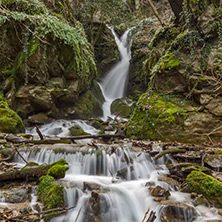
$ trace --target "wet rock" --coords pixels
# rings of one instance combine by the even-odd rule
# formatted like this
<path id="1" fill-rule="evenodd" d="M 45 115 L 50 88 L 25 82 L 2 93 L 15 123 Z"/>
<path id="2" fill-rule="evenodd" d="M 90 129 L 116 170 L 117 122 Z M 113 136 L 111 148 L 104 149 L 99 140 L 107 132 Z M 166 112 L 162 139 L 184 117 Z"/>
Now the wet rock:
<path id="1" fill-rule="evenodd" d="M 34 124 L 44 124 L 49 123 L 53 120 L 52 119 L 48 117 L 45 113 L 39 113 L 35 115 L 33 115 L 28 117 L 28 122 Z"/>
<path id="2" fill-rule="evenodd" d="M 204 161 L 208 166 L 214 170 L 219 171 L 221 171 L 222 169 L 222 155 L 207 155 L 205 159 L 204 160 Z"/>
<path id="3" fill-rule="evenodd" d="M 161 203 L 163 206 L 160 213 L 161 213 L 161 215 L 160 217 L 162 222 L 181 222 L 192 221 L 196 218 L 197 214 L 197 213 L 194 207 L 188 205 L 183 203 L 171 201 L 161 201 Z"/>
<path id="4" fill-rule="evenodd" d="M 159 176 L 158 179 L 160 181 L 166 182 L 168 184 L 175 188 L 179 188 L 180 186 L 179 182 L 178 182 L 172 178 L 171 178 L 167 176 L 161 175 L 163 176 Z"/>
<path id="5" fill-rule="evenodd" d="M 6 198 L 6 202 L 13 203 L 20 203 L 25 202 L 28 198 L 28 194 L 27 190 L 22 188 L 23 189 L 18 189 L 13 192 L 14 193 L 9 194 Z"/>
<path id="6" fill-rule="evenodd" d="M 85 187 L 82 189 L 87 190 L 91 190 L 89 191 L 96 190 L 100 190 L 101 186 L 97 184 L 94 183 L 84 182 L 83 186 Z"/>
<path id="7" fill-rule="evenodd" d="M 117 171 L 117 176 L 123 179 L 127 179 L 127 176 L 128 172 L 132 172 L 134 169 L 134 168 L 132 165 L 131 167 L 127 167 L 123 168 L 122 169 Z"/>
<path id="8" fill-rule="evenodd" d="M 187 175 L 188 174 L 184 172 L 180 169 L 193 166 L 195 165 L 192 163 L 176 163 L 178 164 L 171 165 L 169 168 L 169 170 L 171 175 L 175 175 L 181 179 L 184 180 L 186 177 Z"/>
<path id="9" fill-rule="evenodd" d="M 93 119 L 91 123 L 92 126 L 99 130 L 104 131 L 107 126 L 108 126 L 108 122 L 104 122 L 102 119 L 98 118 L 97 119 Z"/>
<path id="10" fill-rule="evenodd" d="M 111 107 L 111 113 L 113 114 L 117 114 L 118 112 L 120 116 L 124 118 L 129 118 L 133 111 L 135 107 L 135 102 L 128 98 L 120 98 L 122 99 L 117 99 L 112 102 Z"/>
<path id="11" fill-rule="evenodd" d="M 202 205 L 208 207 L 212 206 L 211 205 L 207 199 L 202 195 L 197 195 L 192 201 L 192 202 L 195 206 Z"/>
<path id="12" fill-rule="evenodd" d="M 169 190 L 167 190 L 160 186 L 156 186 L 155 188 L 149 188 L 150 191 L 152 196 L 159 198 L 160 199 L 156 199 L 157 201 L 164 200 L 162 199 L 167 200 L 169 199 L 167 198 L 171 195 L 170 194 Z"/>
<path id="13" fill-rule="evenodd" d="M 84 131 L 84 130 L 77 126 L 75 126 L 70 128 L 69 129 L 71 136 L 75 136 L 86 135 L 90 135 Z"/>
<path id="14" fill-rule="evenodd" d="M 102 221 L 101 217 L 100 206 L 100 194 L 96 192 L 92 192 L 91 195 L 91 196 L 88 203 L 86 214 L 86 221 L 89 222 L 100 222 Z"/>

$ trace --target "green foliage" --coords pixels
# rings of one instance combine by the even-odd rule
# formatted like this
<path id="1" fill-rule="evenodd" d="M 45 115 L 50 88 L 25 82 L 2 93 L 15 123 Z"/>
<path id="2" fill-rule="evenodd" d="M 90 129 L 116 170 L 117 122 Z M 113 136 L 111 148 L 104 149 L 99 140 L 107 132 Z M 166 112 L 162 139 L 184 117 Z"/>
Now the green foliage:
<path id="1" fill-rule="evenodd" d="M 180 60 L 174 57 L 176 56 L 172 54 L 174 53 L 166 53 L 161 61 L 160 65 L 159 63 L 159 67 L 161 70 L 170 69 L 171 69 L 180 65 Z"/>
<path id="2" fill-rule="evenodd" d="M 0 132 L 11 133 L 20 133 L 25 132 L 25 128 L 23 123 L 20 117 L 12 110 L 10 108 L 8 105 L 7 101 L 3 96 L 1 92 L 0 94 Z"/>
<path id="3" fill-rule="evenodd" d="M 46 210 L 59 207 L 63 207 L 64 205 L 63 187 L 57 184 L 55 180 L 52 176 L 46 175 L 48 176 L 44 176 L 40 177 L 40 182 L 37 193 L 38 193 L 39 200 L 44 204 L 44 207 Z"/>
<path id="4" fill-rule="evenodd" d="M 42 41 L 47 41 L 49 37 L 57 41 L 61 41 L 65 44 L 73 48 L 75 60 L 75 67 L 79 75 L 84 81 L 88 80 L 89 76 L 96 72 L 96 65 L 94 60 L 94 56 L 92 51 L 91 46 L 88 41 L 83 27 L 81 23 L 76 22 L 75 27 L 70 26 L 67 22 L 56 16 L 52 14 L 42 2 L 38 0 L 34 0 L 30 1 L 26 0 L 19 0 L 17 1 L 3 1 L 2 5 L 8 6 L 11 10 L 6 10 L 0 9 L 1 16 L 0 19 L 0 26 L 6 23 L 11 23 L 16 22 L 22 24 L 26 27 L 26 31 L 30 31 L 33 35 Z M 14 76 L 14 74 L 24 61 L 26 56 L 23 51 L 17 58 L 14 66 L 11 71 Z M 28 56 L 36 51 L 36 47 L 30 49 L 28 47 Z M 33 41 L 38 41 L 35 37 Z"/>
<path id="5" fill-rule="evenodd" d="M 211 176 L 207 175 L 206 174 L 199 171 L 193 171 L 187 176 L 186 180 L 188 184 L 190 190 L 194 192 L 202 194 L 212 202 L 213 202 L 215 206 L 220 207 L 222 207 L 222 183 Z"/>

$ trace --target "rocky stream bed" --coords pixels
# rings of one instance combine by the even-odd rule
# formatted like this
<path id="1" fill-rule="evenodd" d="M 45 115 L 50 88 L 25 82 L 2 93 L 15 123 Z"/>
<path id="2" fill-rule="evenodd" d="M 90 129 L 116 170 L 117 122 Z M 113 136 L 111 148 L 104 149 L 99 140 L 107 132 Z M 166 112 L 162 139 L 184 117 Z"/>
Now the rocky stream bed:
<path id="1" fill-rule="evenodd" d="M 153 221 L 172 222 L 181 221 L 222 221 L 222 172 L 222 147 L 220 143 L 199 145 L 175 143 L 164 143 L 156 141 L 112 138 L 108 141 L 98 139 L 88 141 L 82 144 L 71 143 L 69 139 L 65 142 L 58 137 L 44 137 L 44 140 L 40 140 L 34 136 L 26 134 L 22 135 L 16 135 L 1 134 L 1 167 L 0 179 L 1 183 L 0 200 L 0 221 L 80 221 L 89 222 L 116 221 L 120 222 L 129 221 L 133 222 L 140 221 L 152 221 L 148 219 L 149 215 L 148 210 L 156 215 Z M 37 145 L 35 141 L 40 141 Z"/>

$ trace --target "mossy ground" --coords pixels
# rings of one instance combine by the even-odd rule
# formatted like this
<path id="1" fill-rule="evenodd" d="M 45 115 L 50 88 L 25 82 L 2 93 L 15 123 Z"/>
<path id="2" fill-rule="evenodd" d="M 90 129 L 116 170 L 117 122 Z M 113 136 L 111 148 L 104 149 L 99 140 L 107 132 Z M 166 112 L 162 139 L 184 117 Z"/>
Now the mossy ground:
<path id="1" fill-rule="evenodd" d="M 0 132 L 11 133 L 20 133 L 25 132 L 25 128 L 21 118 L 9 107 L 7 102 L 6 99 L 5 100 L 3 96 L 0 92 Z"/>
<path id="2" fill-rule="evenodd" d="M 222 183 L 211 176 L 199 171 L 193 171 L 187 176 L 186 180 L 188 184 L 190 190 L 197 193 L 202 194 L 207 198 L 217 207 L 222 207 Z"/>

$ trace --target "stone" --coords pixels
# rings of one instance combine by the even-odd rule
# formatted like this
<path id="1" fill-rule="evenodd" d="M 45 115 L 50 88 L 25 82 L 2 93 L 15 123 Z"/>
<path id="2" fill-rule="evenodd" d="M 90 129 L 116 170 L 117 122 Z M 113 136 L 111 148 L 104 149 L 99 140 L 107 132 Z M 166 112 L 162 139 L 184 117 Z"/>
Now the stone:
<path id="1" fill-rule="evenodd" d="M 157 197 L 161 197 L 163 199 L 168 200 L 168 198 L 170 195 L 170 194 L 169 190 L 167 190 L 160 186 L 156 186 L 155 188 L 149 188 L 150 191 L 152 196 Z"/>
<path id="2" fill-rule="evenodd" d="M 122 169 L 117 171 L 117 176 L 123 179 L 127 179 L 128 173 L 128 172 L 132 172 L 134 169 L 134 168 L 132 165 L 131 167 L 127 167 L 123 168 Z"/>
<path id="3" fill-rule="evenodd" d="M 160 212 L 161 215 L 160 216 L 161 222 L 179 222 L 192 221 L 196 218 L 197 214 L 197 213 L 194 207 L 191 206 L 184 203 L 171 201 L 161 201 L 161 203 L 163 206 Z"/>
<path id="4" fill-rule="evenodd" d="M 18 114 L 10 108 L 7 101 L 3 96 L 1 92 L 0 93 L 0 132 L 5 133 L 21 133 L 25 132 L 25 127 L 22 120 Z"/>
<path id="5" fill-rule="evenodd" d="M 20 203 L 25 202 L 28 198 L 28 193 L 26 189 L 22 188 L 23 189 L 18 189 L 13 192 L 6 197 L 6 202 L 13 203 Z"/>
<path id="6" fill-rule="evenodd" d="M 222 169 L 222 155 L 215 155 L 209 154 L 205 157 L 204 162 L 206 164 L 212 169 L 216 171 L 221 171 Z"/>
<path id="7" fill-rule="evenodd" d="M 94 183 L 84 182 L 83 185 L 84 188 L 82 189 L 87 190 L 91 190 L 89 191 L 96 190 L 100 190 L 101 186 L 97 184 Z"/>
<path id="8" fill-rule="evenodd" d="M 162 181 L 165 182 L 171 186 L 175 188 L 179 188 L 180 186 L 179 182 L 178 182 L 172 178 L 171 178 L 167 176 L 163 175 L 158 177 L 158 181 Z"/>
<path id="9" fill-rule="evenodd" d="M 117 114 L 118 112 L 120 116 L 124 118 L 129 118 L 133 111 L 135 107 L 135 102 L 128 98 L 120 98 L 122 99 L 117 99 L 112 102 L 111 107 L 111 113 L 113 114 Z"/>
<path id="10" fill-rule="evenodd" d="M 221 117 L 222 115 L 222 98 L 217 98 L 219 99 L 212 99 L 205 107 L 207 110 L 208 108 L 208 111 L 216 116 Z"/>
<path id="11" fill-rule="evenodd" d="M 34 124 L 44 124 L 49 123 L 53 120 L 52 119 L 48 117 L 45 113 L 39 113 L 28 117 L 28 122 Z"/>
<path id="12" fill-rule="evenodd" d="M 86 135 L 90 135 L 84 131 L 84 130 L 77 126 L 72 126 L 74 127 L 69 128 L 69 133 L 70 131 L 71 136 L 77 136 Z"/>
<path id="13" fill-rule="evenodd" d="M 213 97 L 208 94 L 201 94 L 200 97 L 199 101 L 201 105 L 205 105 L 209 103 L 212 98 Z"/>

